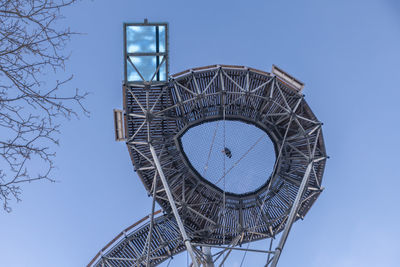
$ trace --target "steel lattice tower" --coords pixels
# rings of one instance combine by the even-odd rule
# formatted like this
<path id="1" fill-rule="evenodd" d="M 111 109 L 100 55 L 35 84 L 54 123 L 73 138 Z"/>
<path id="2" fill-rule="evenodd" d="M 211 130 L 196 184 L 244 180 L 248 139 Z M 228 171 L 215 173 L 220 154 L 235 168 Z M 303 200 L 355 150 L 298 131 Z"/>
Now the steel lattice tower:
<path id="1" fill-rule="evenodd" d="M 187 250 L 194 266 L 222 266 L 233 250 L 253 251 L 266 254 L 265 266 L 276 266 L 293 223 L 300 218 L 304 217 L 322 191 L 321 183 L 327 157 L 321 128 L 322 124 L 315 116 L 306 102 L 302 93 L 304 84 L 274 65 L 270 73 L 242 66 L 214 65 L 190 69 L 168 77 L 168 23 L 150 23 L 125 24 L 125 80 L 123 86 L 123 110 L 114 110 L 116 139 L 126 142 L 135 170 L 153 201 L 151 213 L 116 236 L 87 266 L 156 266 L 183 251 Z M 261 239 L 270 239 L 270 248 L 263 250 L 255 250 L 241 245 Z M 279 233 L 280 239 L 274 250 L 272 244 Z M 154 211 L 156 202 L 163 210 Z M 211 255 L 211 249 L 219 251 Z"/>

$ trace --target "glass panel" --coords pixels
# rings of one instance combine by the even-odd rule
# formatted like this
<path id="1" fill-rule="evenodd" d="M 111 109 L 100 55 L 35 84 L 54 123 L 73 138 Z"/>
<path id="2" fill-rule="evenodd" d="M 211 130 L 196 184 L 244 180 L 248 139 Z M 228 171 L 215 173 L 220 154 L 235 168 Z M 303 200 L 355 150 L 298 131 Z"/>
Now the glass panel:
<path id="1" fill-rule="evenodd" d="M 126 63 L 127 65 L 127 80 L 128 82 L 137 81 L 142 81 L 142 78 L 141 80 L 140 76 L 132 66 L 128 59 Z"/>
<path id="2" fill-rule="evenodd" d="M 127 53 L 143 53 L 156 52 L 156 26 L 126 26 Z"/>
<path id="3" fill-rule="evenodd" d="M 157 56 L 156 53 L 166 53 L 166 34 L 167 29 L 165 25 L 154 26 L 146 25 L 139 25 L 135 26 L 126 26 L 126 47 L 128 55 L 135 66 L 137 71 L 128 60 L 127 65 L 127 82 L 143 82 L 143 78 L 146 81 L 151 81 L 155 71 L 162 61 L 163 56 Z M 160 71 L 153 79 L 153 81 L 167 81 L 167 74 L 166 63 L 163 63 L 160 67 Z M 149 53 L 149 56 L 139 56 L 138 53 Z"/>
<path id="4" fill-rule="evenodd" d="M 135 65 L 137 69 L 146 81 L 150 81 L 152 77 L 156 70 L 156 56 L 130 56 L 131 62 Z M 139 80 L 129 80 L 128 78 L 128 81 L 142 81 L 139 76 Z"/>
<path id="5" fill-rule="evenodd" d="M 150 81 L 153 75 L 157 68 L 157 57 L 151 56 L 131 56 L 130 58 L 132 62 L 146 81 Z M 136 71 L 128 59 L 127 64 L 127 78 L 128 82 L 139 81 L 143 81 L 140 76 Z M 166 66 L 166 62 L 163 62 L 159 70 L 159 76 L 156 75 L 152 81 L 167 81 Z M 158 56 L 159 60 L 158 64 L 161 64 L 163 56 Z"/>
<path id="6" fill-rule="evenodd" d="M 159 81 L 165 81 L 167 80 L 166 67 L 166 62 L 163 62 L 164 63 L 160 66 L 159 73 Z M 161 63 L 163 58 L 163 56 L 160 56 L 159 58 L 159 62 Z"/>
<path id="7" fill-rule="evenodd" d="M 166 37 L 165 26 L 159 26 L 159 52 L 164 53 L 166 48 L 165 45 L 166 47 Z"/>

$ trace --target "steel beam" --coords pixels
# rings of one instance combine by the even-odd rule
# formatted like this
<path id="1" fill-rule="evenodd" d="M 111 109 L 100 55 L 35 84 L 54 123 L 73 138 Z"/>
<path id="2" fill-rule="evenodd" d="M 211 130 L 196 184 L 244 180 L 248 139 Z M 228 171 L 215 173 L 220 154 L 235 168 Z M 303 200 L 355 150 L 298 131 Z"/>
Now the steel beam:
<path id="1" fill-rule="evenodd" d="M 162 169 L 159 159 L 153 146 L 150 142 L 149 147 L 155 164 L 159 175 L 164 187 L 166 193 L 173 212 L 183 239 L 185 245 L 190 256 L 191 256 L 192 262 L 194 267 L 199 267 L 197 261 L 197 259 L 195 255 L 191 244 L 188 237 L 185 229 L 183 223 L 179 214 L 175 203 L 171 192 L 169 186 Z"/>
<path id="2" fill-rule="evenodd" d="M 203 245 L 202 250 L 203 255 L 204 253 L 205 261 L 203 265 L 205 267 L 214 267 L 214 263 L 212 258 L 211 249 L 212 248 L 204 246 Z"/>
<path id="3" fill-rule="evenodd" d="M 299 209 L 300 207 L 300 202 L 303 195 L 305 191 L 313 164 L 313 160 L 311 160 L 307 167 L 300 186 L 293 204 L 291 209 L 283 232 L 279 243 L 276 249 L 275 248 L 275 252 L 272 263 L 271 262 L 271 267 L 276 267 L 280 257 L 283 248 L 287 239 L 288 235 L 295 220 Z"/>
<path id="4" fill-rule="evenodd" d="M 152 211 L 150 219 L 150 225 L 148 241 L 147 253 L 146 262 L 146 267 L 150 267 L 150 260 L 151 248 L 152 238 L 154 223 L 154 217 L 155 203 L 157 187 L 157 181 L 156 177 L 157 177 L 155 174 L 153 181 L 153 194 L 152 207 Z M 144 253 L 144 250 L 143 251 Z"/>
<path id="5" fill-rule="evenodd" d="M 272 251 L 261 250 L 255 249 L 251 249 L 236 247 L 227 247 L 219 245 L 214 245 L 199 243 L 193 243 L 193 245 L 198 246 L 206 247 L 210 247 L 222 249 L 231 250 L 236 250 L 243 251 L 256 252 L 268 254 L 269 253 L 275 253 Z"/>

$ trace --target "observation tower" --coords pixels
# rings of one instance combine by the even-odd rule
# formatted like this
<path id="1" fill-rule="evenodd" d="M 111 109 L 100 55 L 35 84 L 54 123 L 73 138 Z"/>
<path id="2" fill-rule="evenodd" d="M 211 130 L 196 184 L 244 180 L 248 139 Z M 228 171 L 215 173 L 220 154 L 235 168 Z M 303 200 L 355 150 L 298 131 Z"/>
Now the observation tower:
<path id="1" fill-rule="evenodd" d="M 168 23 L 149 23 L 145 19 L 144 23 L 124 23 L 124 57 L 123 110 L 114 110 L 116 140 L 126 142 L 135 171 L 152 200 L 152 208 L 149 214 L 120 233 L 99 252 L 88 265 L 93 267 L 124 266 L 156 266 L 164 262 L 169 264 L 173 256 L 186 250 L 191 260 L 190 266 L 223 266 L 232 251 L 239 251 L 265 254 L 265 262 L 260 262 L 259 266 L 276 267 L 289 233 L 294 222 L 305 216 L 322 191 L 321 183 L 327 157 L 320 122 L 307 104 L 302 93 L 304 84 L 278 67 L 272 66 L 271 73 L 244 66 L 213 65 L 188 69 L 169 76 Z M 249 243 L 262 239 L 270 239 L 269 245 L 262 249 L 249 249 Z M 156 210 L 156 203 L 160 206 L 162 210 Z"/>

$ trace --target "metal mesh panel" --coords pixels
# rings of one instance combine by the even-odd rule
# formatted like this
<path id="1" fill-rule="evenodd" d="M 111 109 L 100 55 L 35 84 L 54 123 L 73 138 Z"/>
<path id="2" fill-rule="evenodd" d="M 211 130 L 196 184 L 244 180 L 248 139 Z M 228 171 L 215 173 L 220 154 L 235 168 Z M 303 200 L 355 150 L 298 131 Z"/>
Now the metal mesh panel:
<path id="1" fill-rule="evenodd" d="M 188 160 L 194 169 L 205 179 L 227 192 L 238 194 L 243 194 L 254 191 L 261 187 L 268 179 L 272 172 L 276 157 L 275 156 L 274 146 L 268 135 L 262 130 L 253 125 L 248 124 L 240 121 L 222 120 L 207 122 L 191 128 L 181 137 L 182 146 Z"/>

